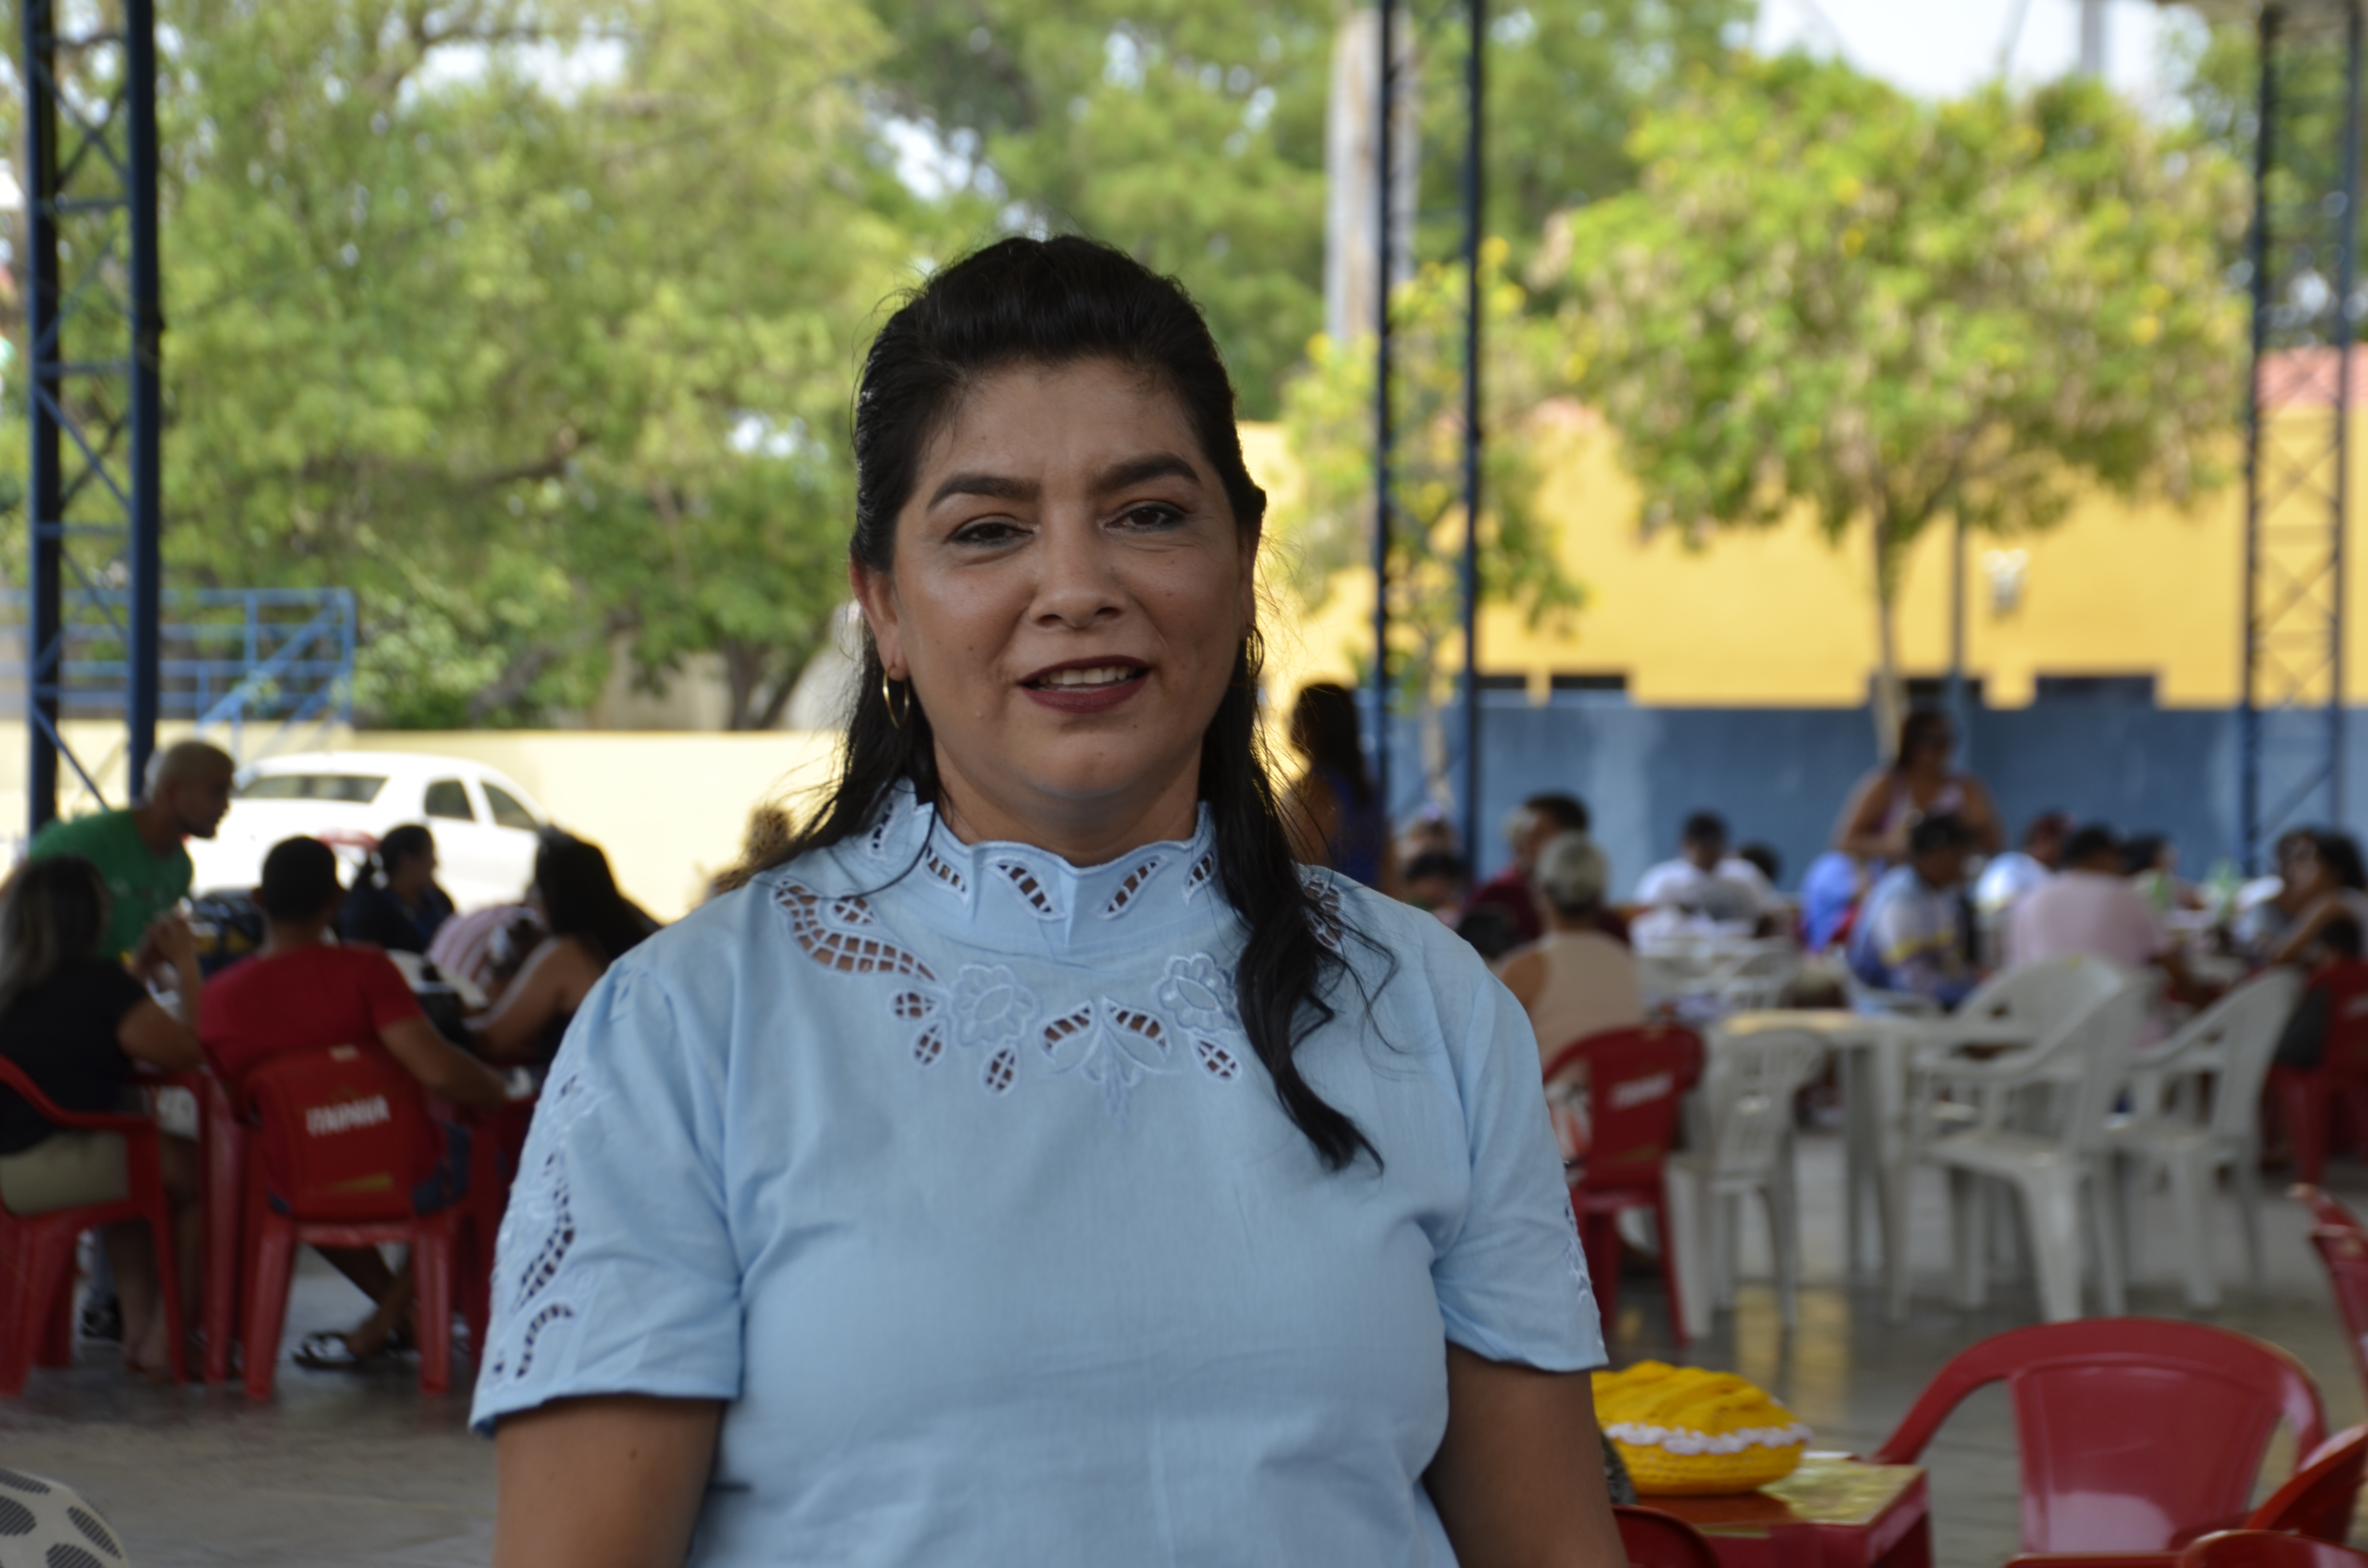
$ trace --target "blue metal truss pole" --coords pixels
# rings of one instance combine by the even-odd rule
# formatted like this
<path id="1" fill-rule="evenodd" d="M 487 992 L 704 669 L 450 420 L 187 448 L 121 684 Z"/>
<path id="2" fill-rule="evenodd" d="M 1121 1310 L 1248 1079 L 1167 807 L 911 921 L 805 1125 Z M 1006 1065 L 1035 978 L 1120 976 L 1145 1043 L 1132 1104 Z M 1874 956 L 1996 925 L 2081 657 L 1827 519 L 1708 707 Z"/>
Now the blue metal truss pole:
<path id="1" fill-rule="evenodd" d="M 2271 191 L 2278 108 L 2276 65 L 2283 10 L 2273 4 L 2261 9 L 2257 32 L 2259 61 L 2254 157 L 2255 210 L 2248 241 L 2251 288 L 2250 357 L 2246 410 L 2246 519 L 2239 725 L 2240 849 L 2248 870 L 2262 870 L 2262 715 L 2257 695 L 2261 678 L 2260 604 L 2263 439 L 2262 381 L 2268 352 L 2272 289 L 2270 262 L 2271 214 Z"/>
<path id="2" fill-rule="evenodd" d="M 65 743 L 69 699 L 85 707 L 114 695 L 74 675 L 78 643 L 102 670 L 118 643 L 126 677 L 121 696 L 132 791 L 138 791 L 153 747 L 161 696 L 161 308 L 154 0 L 123 0 L 121 30 L 68 35 L 60 0 L 22 0 L 27 163 L 25 208 L 29 562 L 26 660 L 28 831 L 37 832 L 57 814 L 62 762 L 95 800 L 100 789 Z M 70 256 L 78 275 L 69 283 L 61 264 Z"/>
<path id="3" fill-rule="evenodd" d="M 158 141 L 156 121 L 154 0 L 125 0 L 126 104 L 129 133 L 127 191 L 131 244 L 131 312 L 130 397 L 131 499 L 126 551 L 130 578 L 127 786 L 135 796 L 142 792 L 154 742 L 160 699 L 162 346 L 161 283 L 158 236 Z"/>
<path id="4" fill-rule="evenodd" d="M 1374 785 L 1385 823 L 1390 820 L 1391 674 L 1390 669 L 1390 562 L 1393 528 L 1392 461 L 1393 449 L 1392 301 L 1395 199 L 1393 162 L 1395 108 L 1395 0 L 1378 0 L 1377 118 L 1374 135 L 1376 222 L 1375 279 L 1376 358 L 1374 480 L 1376 503 L 1372 560 L 1374 574 L 1374 727 L 1372 755 Z"/>
<path id="5" fill-rule="evenodd" d="M 1462 564 L 1463 652 L 1462 804 L 1462 838 L 1466 859 L 1476 866 L 1480 839 L 1480 728 L 1479 599 L 1480 596 L 1479 538 L 1483 475 L 1482 375 L 1484 292 L 1481 277 L 1485 186 L 1485 58 L 1486 36 L 1486 0 L 1468 0 L 1467 115 L 1464 179 L 1466 290 L 1463 472 L 1465 522 Z"/>
<path id="6" fill-rule="evenodd" d="M 58 155 L 52 0 L 22 0 L 27 162 L 24 206 L 26 231 L 26 340 L 31 378 L 27 509 L 29 544 L 28 615 L 25 629 L 28 837 L 56 815 L 58 746 L 63 659 L 61 442 L 54 407 L 63 390 L 56 369 L 60 304 L 56 219 Z"/>
<path id="7" fill-rule="evenodd" d="M 2359 0 L 2345 6 L 2345 73 L 2342 164 L 2343 197 L 2340 210 L 2334 334 L 2336 383 L 2330 563 L 2329 692 L 2327 713 L 2330 819 L 2340 827 L 2346 816 L 2345 769 L 2345 561 L 2348 528 L 2349 459 L 2351 373 L 2351 354 L 2356 327 L 2355 280 L 2362 169 L 2362 20 Z"/>

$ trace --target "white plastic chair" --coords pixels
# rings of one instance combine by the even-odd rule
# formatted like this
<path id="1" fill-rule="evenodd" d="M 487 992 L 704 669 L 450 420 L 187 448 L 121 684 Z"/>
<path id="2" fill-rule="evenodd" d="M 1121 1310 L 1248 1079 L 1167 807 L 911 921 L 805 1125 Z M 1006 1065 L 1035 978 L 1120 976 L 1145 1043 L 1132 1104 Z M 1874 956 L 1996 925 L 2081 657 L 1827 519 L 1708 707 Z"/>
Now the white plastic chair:
<path id="1" fill-rule="evenodd" d="M 2107 1125 L 2110 1146 L 2123 1163 L 2123 1224 L 2133 1278 L 2138 1272 L 2139 1204 L 2157 1176 L 2167 1181 L 2174 1210 L 2189 1303 L 2197 1309 L 2216 1306 L 2221 1297 L 2213 1260 L 2210 1210 L 2223 1170 L 2229 1172 L 2252 1279 L 2265 1277 L 2260 1224 L 2259 1137 L 2260 1095 L 2280 1036 L 2302 993 L 2302 977 L 2288 969 L 2269 971 L 2233 990 L 2133 1068 L 2132 1113 Z M 2203 1079 L 2212 1079 L 2207 1111 Z"/>
<path id="2" fill-rule="evenodd" d="M 1828 1049 L 1823 1040 L 1799 1028 L 1773 1028 L 1722 1039 L 1710 1054 L 1700 1094 L 1706 1102 L 1707 1136 L 1703 1149 L 1668 1155 L 1663 1170 L 1673 1246 L 1677 1248 L 1687 1336 L 1699 1339 L 1711 1333 L 1713 1307 L 1732 1305 L 1737 1233 L 1743 1199 L 1758 1195 L 1767 1213 L 1782 1324 L 1795 1324 L 1801 1253 L 1791 1118 L 1796 1093 L 1823 1068 Z"/>
<path id="3" fill-rule="evenodd" d="M 1962 1306 L 1978 1307 L 1987 1296 L 1987 1223 L 1991 1187 L 2005 1186 L 2020 1198 L 2047 1321 L 2066 1321 L 2081 1315 L 2083 1203 L 2103 1307 L 2109 1314 L 2122 1311 L 2123 1283 L 2112 1210 L 2107 1120 L 2128 1074 L 2130 1059 L 2156 988 L 2153 975 L 2124 976 L 2103 965 L 2114 986 L 2097 995 L 2096 976 L 2076 964 L 2059 964 L 2059 977 L 2028 983 L 2016 992 L 2043 1032 L 2036 1042 L 1984 1061 L 1941 1050 L 1922 1051 L 1911 1070 L 1897 1200 L 1890 1208 L 1886 1256 L 1905 1260 L 1907 1177 L 1918 1164 L 1934 1165 L 1950 1174 L 1957 1298 Z M 1891 1312 L 1895 1322 L 1906 1316 L 1907 1271 L 1901 1266 L 1891 1271 Z M 2047 1023 L 2038 1021 L 2085 988 L 2092 999 Z"/>

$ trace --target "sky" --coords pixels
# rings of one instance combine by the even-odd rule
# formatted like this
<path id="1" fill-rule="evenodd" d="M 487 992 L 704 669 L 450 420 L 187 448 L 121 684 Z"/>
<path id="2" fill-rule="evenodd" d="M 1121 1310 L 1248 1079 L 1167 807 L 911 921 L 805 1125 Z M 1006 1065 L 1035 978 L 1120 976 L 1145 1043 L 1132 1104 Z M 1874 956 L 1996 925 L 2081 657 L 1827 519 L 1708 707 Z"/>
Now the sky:
<path id="1" fill-rule="evenodd" d="M 2010 75 L 2023 83 L 2047 80 L 2073 67 L 2078 56 L 2078 0 L 1761 0 L 1756 45 L 1771 54 L 1797 44 L 1821 54 L 1838 52 L 1857 67 L 1922 97 L 1940 97 L 1960 95 L 1994 76 L 2011 35 Z M 2148 108 L 2168 105 L 2173 84 L 2162 66 L 2162 47 L 2170 29 L 2197 26 L 2184 11 L 2166 11 L 2151 0 L 2108 0 L 2107 79 Z"/>

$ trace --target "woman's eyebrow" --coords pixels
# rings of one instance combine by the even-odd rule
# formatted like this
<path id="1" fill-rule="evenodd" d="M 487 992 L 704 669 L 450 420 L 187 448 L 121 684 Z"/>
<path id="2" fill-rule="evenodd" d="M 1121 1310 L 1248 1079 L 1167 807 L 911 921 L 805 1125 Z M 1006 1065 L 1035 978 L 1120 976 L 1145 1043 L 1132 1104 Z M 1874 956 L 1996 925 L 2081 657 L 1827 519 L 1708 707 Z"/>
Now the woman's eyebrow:
<path id="1" fill-rule="evenodd" d="M 1094 483 L 1097 494 L 1131 487 L 1156 478 L 1179 478 L 1199 484 L 1201 476 L 1193 465 L 1182 457 L 1169 453 L 1157 453 L 1127 460 L 1104 471 Z"/>
<path id="2" fill-rule="evenodd" d="M 973 495 L 1017 502 L 1034 501 L 1041 492 L 1037 482 L 983 472 L 955 473 L 943 482 L 931 495 L 928 506 L 932 507 L 954 495 Z"/>

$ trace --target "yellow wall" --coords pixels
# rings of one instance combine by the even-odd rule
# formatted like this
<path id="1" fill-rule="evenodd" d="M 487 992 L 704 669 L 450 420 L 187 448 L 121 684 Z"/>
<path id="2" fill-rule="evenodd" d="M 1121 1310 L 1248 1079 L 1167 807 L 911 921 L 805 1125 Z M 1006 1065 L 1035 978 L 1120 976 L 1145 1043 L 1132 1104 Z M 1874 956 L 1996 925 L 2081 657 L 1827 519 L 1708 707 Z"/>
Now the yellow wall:
<path id="1" fill-rule="evenodd" d="M 1524 673 L 1540 697 L 1552 672 L 1625 674 L 1634 702 L 1675 706 L 1851 706 L 1864 700 L 1876 648 L 1864 529 L 1831 547 L 1805 517 L 1764 532 L 1719 533 L 1694 550 L 1675 535 L 1640 536 L 1638 489 L 1620 466 L 1614 440 L 1599 427 L 1572 433 L 1547 466 L 1541 507 L 1558 526 L 1565 567 L 1587 589 L 1587 606 L 1562 627 L 1531 631 L 1514 612 L 1493 608 L 1483 617 L 1481 664 L 1488 672 Z M 2027 704 L 2035 675 L 2153 674 L 2164 706 L 2227 706 L 2237 699 L 2241 656 L 2242 489 L 2232 483 L 2189 510 L 2093 497 L 2049 532 L 2004 540 L 1975 536 L 1967 548 L 1967 665 L 1994 707 Z M 1276 686 L 1288 691 L 1305 679 L 1343 676 L 1369 637 L 1370 574 L 1346 574 L 1323 613 L 1274 642 Z M 1948 663 L 1948 528 L 1931 528 L 1907 563 L 1899 621 L 1901 664 L 1909 676 L 1942 674 Z M 2009 615 L 1992 612 L 1984 555 L 2014 549 L 2028 552 L 2021 606 Z M 1245 433 L 1253 471 L 1272 493 L 1297 483 L 1279 431 L 1264 426 Z M 2353 638 L 2346 659 L 2348 689 L 2368 691 L 2368 639 Z M 2368 551 L 2352 551 L 2347 587 L 2354 604 L 2368 586 Z"/>

